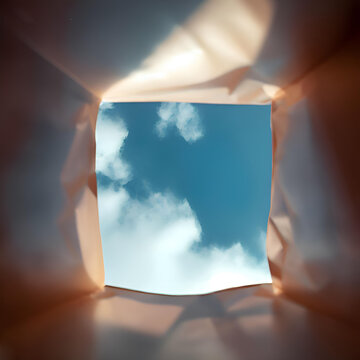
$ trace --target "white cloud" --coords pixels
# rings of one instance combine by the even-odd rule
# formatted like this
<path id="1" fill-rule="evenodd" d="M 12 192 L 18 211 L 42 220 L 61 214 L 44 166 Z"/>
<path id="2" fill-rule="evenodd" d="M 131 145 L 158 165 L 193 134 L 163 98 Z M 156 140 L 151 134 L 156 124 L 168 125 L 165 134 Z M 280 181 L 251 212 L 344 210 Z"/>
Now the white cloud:
<path id="1" fill-rule="evenodd" d="M 180 134 L 187 142 L 191 143 L 196 141 L 203 136 L 203 129 L 199 115 L 197 109 L 192 105 L 188 103 L 162 103 L 158 110 L 159 119 L 155 126 L 158 134 L 161 137 L 165 137 L 168 129 L 173 126 L 176 126 Z"/>
<path id="2" fill-rule="evenodd" d="M 113 107 L 107 104 L 109 103 L 101 103 L 101 105 L 98 117 L 96 133 L 96 170 L 101 172 L 110 178 L 119 180 L 123 184 L 127 183 L 131 178 L 131 170 L 129 165 L 122 158 L 121 160 L 120 152 L 124 142 L 128 134 L 125 124 L 121 118 L 108 115 L 107 111 Z"/>
<path id="3" fill-rule="evenodd" d="M 164 137 L 168 128 L 169 127 L 176 124 L 176 120 L 177 104 L 175 103 L 162 103 L 159 108 L 158 111 L 158 115 L 160 118 L 156 124 L 156 129 L 160 137 Z"/>
<path id="4" fill-rule="evenodd" d="M 149 198 L 142 202 L 132 199 L 123 188 L 119 193 L 108 189 L 101 195 L 99 203 L 101 230 L 105 252 L 106 284 L 138 290 L 161 293 L 174 294 L 182 294 L 203 293 L 231 287 L 271 281 L 266 260 L 260 262 L 244 250 L 239 242 L 227 249 L 221 249 L 217 247 L 195 249 L 193 246 L 201 241 L 201 227 L 187 200 L 179 200 L 169 193 L 164 194 L 158 193 L 151 194 Z M 263 241 L 265 234 L 259 234 Z M 110 205 L 104 206 L 109 201 Z"/>
<path id="5" fill-rule="evenodd" d="M 110 110 L 114 108 L 114 103 L 110 102 L 101 102 L 100 105 L 100 111 Z"/>
<path id="6" fill-rule="evenodd" d="M 201 227 L 187 200 L 177 198 L 169 192 L 163 193 L 152 193 L 143 201 L 136 200 L 122 187 L 116 190 L 111 186 L 107 188 L 98 188 L 100 225 L 104 252 L 106 284 L 145 291 L 172 294 L 184 294 L 203 293 L 231 287 L 271 281 L 267 261 L 259 261 L 252 256 L 238 243 L 227 249 L 201 247 L 197 246 L 201 241 Z M 130 179 L 130 168 L 121 157 L 121 151 L 128 133 L 125 124 L 121 119 L 111 120 L 104 109 L 100 112 L 97 130 L 97 168 L 115 180 L 120 180 L 124 183 Z M 171 120 L 174 104 L 160 108 L 162 118 Z M 265 242 L 265 234 L 260 232 L 258 241 Z M 181 109 L 185 119 L 189 117 L 186 113 L 189 109 Z M 180 120 L 179 130 L 187 120 Z"/>

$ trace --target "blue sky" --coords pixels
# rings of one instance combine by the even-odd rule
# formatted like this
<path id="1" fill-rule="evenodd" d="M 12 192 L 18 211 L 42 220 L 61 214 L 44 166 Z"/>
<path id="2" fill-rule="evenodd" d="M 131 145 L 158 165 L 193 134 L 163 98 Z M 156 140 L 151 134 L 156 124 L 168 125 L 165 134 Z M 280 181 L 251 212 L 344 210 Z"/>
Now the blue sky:
<path id="1" fill-rule="evenodd" d="M 99 112 L 96 136 L 97 140 L 97 171 L 100 224 L 104 255 L 106 284 L 151 292 L 175 294 L 203 293 L 229 287 L 271 281 L 265 251 L 265 236 L 270 203 L 271 161 L 270 106 L 220 105 L 177 103 L 102 103 Z"/>

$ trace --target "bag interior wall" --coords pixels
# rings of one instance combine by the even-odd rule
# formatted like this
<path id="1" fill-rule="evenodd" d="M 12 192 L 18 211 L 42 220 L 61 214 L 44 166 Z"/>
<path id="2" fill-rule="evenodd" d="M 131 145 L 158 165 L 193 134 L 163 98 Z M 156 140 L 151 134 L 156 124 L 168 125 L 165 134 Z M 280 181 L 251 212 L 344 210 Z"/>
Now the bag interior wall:
<path id="1" fill-rule="evenodd" d="M 78 358 L 111 358 L 114 353 L 130 358 L 183 359 L 212 358 L 301 358 L 311 356 L 354 358 L 358 353 L 356 340 L 359 335 L 359 312 L 356 306 L 360 301 L 359 246 L 359 192 L 360 174 L 357 157 L 358 105 L 360 90 L 358 8 L 355 1 L 314 2 L 228 1 L 189 2 L 184 11 L 174 17 L 179 8 L 171 1 L 165 6 L 160 2 L 134 9 L 125 2 L 75 1 L 38 2 L 13 1 L 2 5 L 1 32 L 1 95 L 2 103 L 1 142 L 0 303 L 1 351 L 5 358 Z M 97 208 L 95 165 L 95 123 L 102 94 L 140 65 L 153 49 L 122 56 L 128 47 L 134 47 L 157 24 L 153 34 L 146 38 L 154 46 L 166 41 L 162 35 L 170 18 L 191 39 L 196 29 L 193 19 L 212 23 L 217 5 L 235 14 L 240 4 L 252 20 L 260 19 L 265 36 L 256 54 L 249 52 L 248 61 L 236 67 L 226 51 L 217 55 L 203 46 L 207 32 L 195 32 L 206 64 L 213 58 L 226 64 L 208 69 L 207 81 L 191 82 L 191 76 L 180 86 L 177 78 L 169 78 L 159 87 L 143 91 L 141 82 L 136 89 L 130 81 L 111 94 L 121 102 L 128 90 L 136 100 L 157 100 L 250 103 L 272 102 L 273 160 L 272 196 L 267 241 L 267 251 L 275 289 L 268 285 L 239 288 L 203 296 L 169 297 L 103 287 L 103 266 Z M 246 39 L 246 31 L 228 22 L 222 28 L 218 23 L 219 39 Z M 136 31 L 120 17 L 141 20 Z M 276 93 L 270 95 L 264 90 L 268 85 L 276 87 Z M 186 70 L 198 79 L 191 62 Z"/>

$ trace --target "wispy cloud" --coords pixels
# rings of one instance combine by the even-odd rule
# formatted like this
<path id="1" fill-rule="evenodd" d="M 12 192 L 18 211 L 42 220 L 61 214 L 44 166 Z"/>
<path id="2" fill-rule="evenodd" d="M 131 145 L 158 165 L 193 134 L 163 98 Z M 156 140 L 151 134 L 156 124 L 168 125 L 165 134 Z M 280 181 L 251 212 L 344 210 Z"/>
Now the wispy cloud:
<path id="1" fill-rule="evenodd" d="M 169 128 L 176 126 L 180 134 L 187 142 L 191 143 L 196 141 L 202 137 L 204 132 L 200 117 L 196 108 L 192 105 L 188 103 L 162 103 L 158 109 L 158 113 L 159 119 L 155 126 L 157 132 L 160 137 L 165 137 Z"/>
<path id="2" fill-rule="evenodd" d="M 110 102 L 101 102 L 100 105 L 100 109 L 98 109 L 102 112 L 107 111 L 105 110 L 110 110 L 114 108 L 114 103 Z"/>
<path id="3" fill-rule="evenodd" d="M 145 200 L 140 201 L 131 197 L 124 187 L 116 188 L 112 186 L 100 187 L 98 193 L 100 224 L 104 250 L 106 284 L 145 291 L 172 294 L 181 294 L 204 293 L 230 287 L 271 281 L 267 261 L 259 261 L 242 247 L 240 242 L 227 249 L 221 249 L 217 247 L 201 247 L 201 226 L 187 199 L 178 199 L 170 192 L 151 192 Z M 119 118 L 109 119 L 108 109 L 100 112 L 97 130 L 97 168 L 115 180 L 121 180 L 123 184 L 131 178 L 130 166 L 122 159 L 121 151 L 128 133 L 125 123 Z M 162 108 L 162 117 L 170 119 L 175 103 Z M 265 242 L 265 233 L 259 231 L 259 241 Z"/>
<path id="4" fill-rule="evenodd" d="M 128 131 L 123 120 L 120 117 L 113 114 L 109 111 L 113 107 L 107 103 L 102 103 L 99 110 L 96 134 L 96 170 L 113 179 L 119 180 L 123 184 L 127 183 L 131 178 L 131 171 L 130 167 L 121 157 L 121 149 L 125 140 L 128 135 Z"/>

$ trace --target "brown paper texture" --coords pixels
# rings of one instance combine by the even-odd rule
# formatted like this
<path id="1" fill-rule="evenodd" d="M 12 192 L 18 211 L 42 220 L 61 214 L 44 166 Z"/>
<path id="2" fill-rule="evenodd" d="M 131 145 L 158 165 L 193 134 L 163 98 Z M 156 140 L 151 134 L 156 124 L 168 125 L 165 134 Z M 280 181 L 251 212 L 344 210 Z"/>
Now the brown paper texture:
<path id="1" fill-rule="evenodd" d="M 316 358 L 353 359 L 359 358 L 360 248 L 359 242 L 360 178 L 358 154 L 360 74 L 359 65 L 359 4 L 355 1 L 326 1 L 216 0 L 183 2 L 140 1 L 136 4 L 119 1 L 19 1 L 6 2 L 0 6 L 1 81 L 0 164 L 1 173 L 0 238 L 0 359 L 262 359 Z M 95 130 L 98 107 L 101 101 L 177 101 L 244 104 L 272 104 L 273 166 L 271 205 L 267 237 L 267 249 L 273 284 L 237 288 L 201 296 L 165 296 L 104 287 L 104 274 L 98 218 L 95 166 Z"/>

